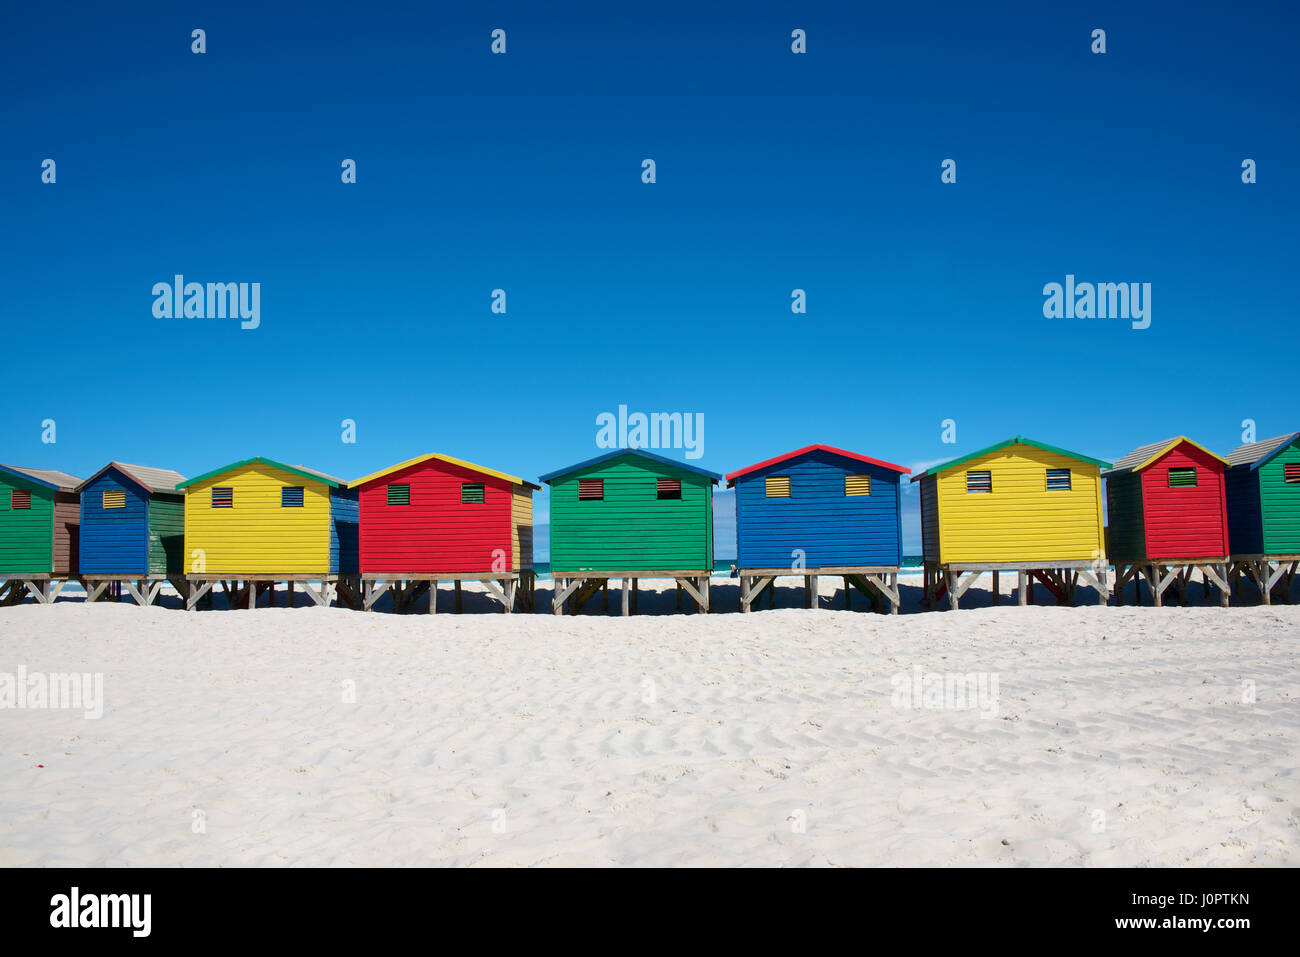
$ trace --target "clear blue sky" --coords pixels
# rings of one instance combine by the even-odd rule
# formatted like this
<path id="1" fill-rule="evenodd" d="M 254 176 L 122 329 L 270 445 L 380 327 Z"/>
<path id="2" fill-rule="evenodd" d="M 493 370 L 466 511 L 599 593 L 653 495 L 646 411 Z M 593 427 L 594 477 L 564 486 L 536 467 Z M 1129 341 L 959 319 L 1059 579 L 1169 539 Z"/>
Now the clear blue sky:
<path id="1" fill-rule="evenodd" d="M 723 473 L 816 441 L 911 465 L 942 460 L 1019 433 L 1102 458 L 1181 432 L 1221 452 L 1239 444 L 1242 418 L 1255 418 L 1261 437 L 1299 428 L 1295 397 L 1300 136 L 1296 107 L 1300 34 L 1295 4 L 938 4 L 569 4 L 314 4 L 279 13 L 271 3 L 8 4 L 0 44 L 5 80 L 0 159 L 0 273 L 7 357 L 0 389 L 0 461 L 88 474 L 112 458 L 193 473 L 258 453 L 352 478 L 424 451 L 442 451 L 528 477 L 597 455 L 595 417 L 624 403 L 634 410 L 705 414 L 704 467 Z M 261 282 L 261 328 L 244 332 L 231 320 L 155 319 L 151 287 L 178 272 L 192 280 Z M 1152 283 L 1152 327 L 1139 332 L 1122 320 L 1045 320 L 1042 287 L 1070 273 L 1082 280 Z M 507 55 L 489 53 L 491 30 L 507 30 Z M 791 29 L 807 30 L 808 54 L 790 53 Z M 790 313 L 791 289 L 807 290 L 808 314 Z M 489 312 L 492 289 L 507 290 L 507 315 Z M 1258 184 L 1241 184 L 1241 160 L 1257 160 Z M 358 183 L 340 183 L 342 159 L 357 160 Z M 1090 53 L 1092 29 L 1107 30 L 1107 54 Z M 193 28 L 207 30 L 207 54 L 190 53 Z M 357 420 L 357 444 L 339 441 L 343 418 Z M 939 182 L 943 159 L 957 160 L 957 184 Z M 41 420 L 57 421 L 57 444 L 41 444 Z M 943 419 L 957 420 L 957 444 L 940 443 Z M 910 546 L 919 538 L 913 496 L 905 525 Z M 40 183 L 43 159 L 57 161 L 57 183 Z M 657 161 L 657 184 L 640 182 L 645 157 Z"/>

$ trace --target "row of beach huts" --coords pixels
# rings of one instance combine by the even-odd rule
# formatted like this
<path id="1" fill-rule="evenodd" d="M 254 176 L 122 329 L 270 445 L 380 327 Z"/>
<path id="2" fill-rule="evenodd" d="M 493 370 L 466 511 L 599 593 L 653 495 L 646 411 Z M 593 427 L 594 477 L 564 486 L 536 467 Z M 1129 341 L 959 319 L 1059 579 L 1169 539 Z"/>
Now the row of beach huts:
<path id="1" fill-rule="evenodd" d="M 532 496 L 540 484 L 442 454 L 426 454 L 349 482 L 306 467 L 253 457 L 188 479 L 173 471 L 111 462 L 85 480 L 57 471 L 0 465 L 0 604 L 53 601 L 68 582 L 79 582 L 90 601 L 127 595 L 141 605 L 153 604 L 164 582 L 171 582 L 189 609 L 212 603 L 212 589 L 220 586 L 232 608 L 274 602 L 277 582 L 300 588 L 316 603 L 369 610 L 387 593 L 395 610 L 437 609 L 438 582 L 453 582 L 459 611 L 462 581 L 479 581 L 506 611 L 535 609 Z M 1019 436 L 927 469 L 909 480 L 920 487 L 925 604 L 958 607 L 962 595 L 981 575 L 992 574 L 995 602 L 1001 574 L 1017 575 L 1018 601 L 1026 604 L 1036 582 L 1062 603 L 1072 603 L 1080 583 L 1094 588 L 1102 604 L 1145 578 L 1156 606 L 1172 591 L 1184 602 L 1195 572 L 1225 607 L 1244 576 L 1268 603 L 1273 589 L 1288 590 L 1300 561 L 1300 432 L 1241 446 L 1224 458 L 1183 436 L 1144 446 L 1112 464 Z M 873 608 L 898 613 L 902 550 L 901 483 L 911 470 L 877 458 L 815 444 L 725 475 L 735 497 L 741 611 L 756 607 L 783 576 L 803 578 L 806 596 L 816 596 L 818 576 L 842 578 L 846 607 L 854 589 L 868 597 Z M 620 580 L 624 615 L 634 609 L 639 578 L 676 579 L 677 595 L 707 613 L 714 565 L 713 488 L 724 476 L 643 450 L 621 449 L 539 477 L 550 486 L 550 560 L 553 611 L 576 610 Z"/>

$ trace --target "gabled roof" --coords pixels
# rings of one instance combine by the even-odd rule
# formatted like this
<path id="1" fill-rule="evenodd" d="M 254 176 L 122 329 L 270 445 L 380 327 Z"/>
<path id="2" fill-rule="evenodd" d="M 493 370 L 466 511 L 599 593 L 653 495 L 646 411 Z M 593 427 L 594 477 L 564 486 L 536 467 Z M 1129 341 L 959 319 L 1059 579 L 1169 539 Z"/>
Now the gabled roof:
<path id="1" fill-rule="evenodd" d="M 117 462 L 110 462 L 78 485 L 77 491 L 81 491 L 90 485 L 101 475 L 110 469 L 115 469 L 148 493 L 173 493 L 177 491 L 177 484 L 184 481 L 184 476 L 172 470 L 133 465 Z"/>
<path id="2" fill-rule="evenodd" d="M 1253 469 L 1257 469 L 1288 447 L 1300 437 L 1300 431 L 1240 446 L 1229 454 L 1226 461 L 1230 467 L 1249 466 Z"/>
<path id="3" fill-rule="evenodd" d="M 625 455 L 632 455 L 685 470 L 705 477 L 716 483 L 722 479 L 721 475 L 680 461 L 651 453 L 642 449 L 622 448 L 540 476 L 539 481 L 549 484 L 554 478 L 569 474 L 602 462 Z"/>
<path id="4" fill-rule="evenodd" d="M 1018 444 L 1033 447 L 1097 466 L 1103 469 L 1111 468 L 1111 463 L 1081 455 L 1067 450 L 1023 437 L 1017 436 L 930 468 L 914 476 L 911 481 L 916 482 L 929 475 L 933 475 L 1006 447 Z"/>
<path id="5" fill-rule="evenodd" d="M 1116 462 L 1112 468 L 1105 473 L 1107 476 L 1140 472 L 1152 464 L 1179 444 L 1185 443 L 1189 444 L 1218 461 L 1226 463 L 1224 459 L 1183 435 L 1143 446 L 1129 453 Z"/>
<path id="6" fill-rule="evenodd" d="M 349 487 L 355 488 L 405 469 L 432 460 L 440 461 L 479 473 L 500 479 L 515 485 L 524 485 L 536 490 L 541 487 L 519 477 L 481 466 L 453 457 L 438 453 L 429 453 L 405 461 L 355 480 L 349 483 Z"/>
<path id="7" fill-rule="evenodd" d="M 758 463 L 725 475 L 729 487 L 734 485 L 736 479 L 753 472 L 772 467 L 793 459 L 815 452 L 822 452 L 838 457 L 868 464 L 905 474 L 910 474 L 911 470 L 905 467 L 822 444 L 814 444 Z"/>
<path id="8" fill-rule="evenodd" d="M 307 479 L 338 488 L 348 488 L 343 480 L 315 470 L 309 469 L 302 465 L 292 466 L 262 457 L 258 456 L 233 463 L 176 484 L 176 489 L 183 489 L 206 480 L 251 464 L 261 464 L 302 476 Z"/>
<path id="9" fill-rule="evenodd" d="M 81 480 L 75 476 L 55 470 L 37 469 L 22 467 L 0 465 L 0 471 L 2 471 L 53 490 L 70 492 L 74 490 Z"/>

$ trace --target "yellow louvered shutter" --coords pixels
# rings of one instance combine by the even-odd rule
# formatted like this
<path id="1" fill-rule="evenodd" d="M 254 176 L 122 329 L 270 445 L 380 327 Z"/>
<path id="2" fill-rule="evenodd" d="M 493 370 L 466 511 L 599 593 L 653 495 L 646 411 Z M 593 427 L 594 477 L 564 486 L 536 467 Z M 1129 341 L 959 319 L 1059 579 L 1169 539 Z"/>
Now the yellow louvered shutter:
<path id="1" fill-rule="evenodd" d="M 766 497 L 790 497 L 791 491 L 790 476 L 768 476 L 765 480 Z"/>
<path id="2" fill-rule="evenodd" d="M 107 509 L 116 509 L 125 507 L 125 491 L 121 489 L 115 490 L 105 490 L 102 494 L 102 508 Z"/>
<path id="3" fill-rule="evenodd" d="M 870 475 L 845 475 L 845 496 L 870 496 Z"/>

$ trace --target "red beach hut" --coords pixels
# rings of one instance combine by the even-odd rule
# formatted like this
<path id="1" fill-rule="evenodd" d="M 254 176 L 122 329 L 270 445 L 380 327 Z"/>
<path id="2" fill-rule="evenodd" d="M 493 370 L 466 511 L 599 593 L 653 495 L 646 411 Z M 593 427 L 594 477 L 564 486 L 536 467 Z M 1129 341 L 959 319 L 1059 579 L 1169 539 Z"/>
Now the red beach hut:
<path id="1" fill-rule="evenodd" d="M 1227 566 L 1229 551 L 1225 483 L 1226 461 L 1182 436 L 1138 448 L 1118 461 L 1113 468 L 1103 474 L 1107 482 L 1108 528 L 1107 554 L 1117 569 L 1116 594 L 1119 603 L 1125 582 L 1146 573 L 1157 606 L 1162 604 L 1162 594 L 1173 583 L 1184 598 L 1191 573 L 1200 567 L 1208 587 L 1212 580 L 1220 589 L 1220 604 L 1228 605 Z"/>
<path id="2" fill-rule="evenodd" d="M 364 606 L 369 611 L 380 596 L 391 588 L 396 609 L 403 610 L 428 589 L 431 613 L 436 611 L 437 581 L 455 581 L 458 611 L 462 580 L 479 580 L 510 612 L 518 592 L 522 609 L 531 610 L 533 589 L 532 493 L 540 487 L 521 478 L 433 452 L 407 461 L 351 482 L 350 487 L 359 489 L 359 564 L 365 591 Z"/>

